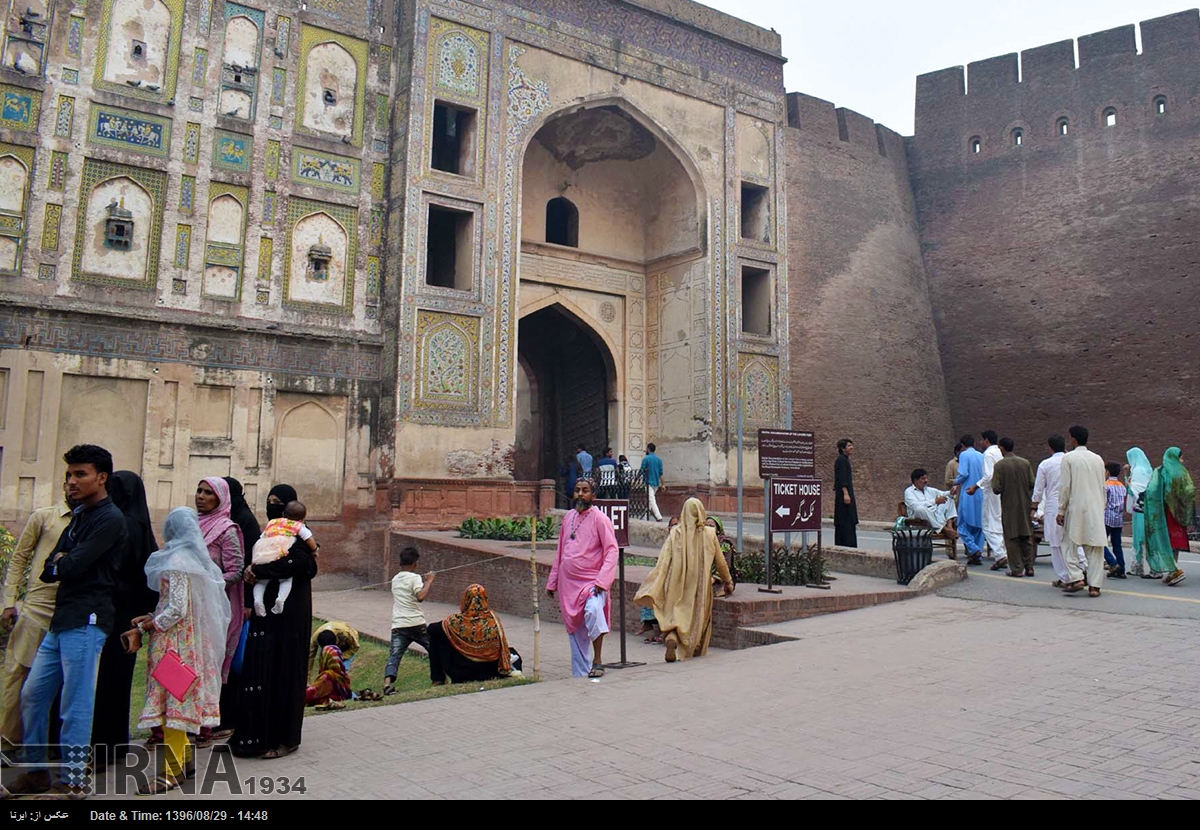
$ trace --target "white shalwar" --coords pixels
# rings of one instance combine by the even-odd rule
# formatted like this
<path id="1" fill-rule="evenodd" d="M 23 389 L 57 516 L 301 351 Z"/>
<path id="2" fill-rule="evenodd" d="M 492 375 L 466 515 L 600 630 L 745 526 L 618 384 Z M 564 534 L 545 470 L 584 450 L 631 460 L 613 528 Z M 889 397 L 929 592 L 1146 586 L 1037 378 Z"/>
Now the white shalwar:
<path id="1" fill-rule="evenodd" d="M 922 490 L 918 490 L 915 485 L 910 485 L 905 492 L 905 503 L 907 511 L 909 517 L 923 520 L 929 523 L 936 534 L 941 531 L 948 521 L 957 517 L 957 511 L 955 502 L 949 492 L 927 486 Z M 947 501 L 939 505 L 935 501 L 941 497 L 946 497 Z"/>
<path id="2" fill-rule="evenodd" d="M 1069 574 L 1061 546 L 1062 528 L 1056 521 L 1058 510 L 1058 498 L 1063 452 L 1056 452 L 1038 465 L 1034 488 L 1031 499 L 1033 503 L 1038 504 L 1037 514 L 1043 529 L 1043 540 L 1050 546 L 1052 566 L 1059 580 L 1065 583 L 1069 581 Z M 1082 548 L 1077 547 L 1076 555 L 1082 569 L 1086 570 L 1086 555 Z"/>
<path id="3" fill-rule="evenodd" d="M 977 484 L 978 488 L 983 491 L 982 529 L 987 543 L 995 560 L 999 561 L 1006 558 L 1006 552 L 1002 520 L 1000 495 L 992 491 L 992 477 L 995 463 L 1004 457 L 998 445 L 991 445 L 984 451 L 983 476 Z"/>
<path id="4" fill-rule="evenodd" d="M 609 626 L 605 616 L 605 595 L 601 593 L 590 596 L 585 603 L 583 623 L 576 631 L 569 633 L 571 645 L 572 667 L 572 677 L 586 677 L 592 669 L 593 652 L 591 646 L 597 638 L 609 632 Z"/>

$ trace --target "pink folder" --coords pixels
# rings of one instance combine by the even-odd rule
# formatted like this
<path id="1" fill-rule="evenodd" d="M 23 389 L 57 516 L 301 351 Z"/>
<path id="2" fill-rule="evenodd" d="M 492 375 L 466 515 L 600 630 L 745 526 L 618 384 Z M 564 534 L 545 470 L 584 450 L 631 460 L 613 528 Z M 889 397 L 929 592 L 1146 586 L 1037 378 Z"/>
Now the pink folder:
<path id="1" fill-rule="evenodd" d="M 172 649 L 168 649 L 159 660 L 151 673 L 151 677 L 163 686 L 175 699 L 182 701 L 190 694 L 199 682 L 199 675 L 194 669 L 182 661 L 178 653 Z"/>

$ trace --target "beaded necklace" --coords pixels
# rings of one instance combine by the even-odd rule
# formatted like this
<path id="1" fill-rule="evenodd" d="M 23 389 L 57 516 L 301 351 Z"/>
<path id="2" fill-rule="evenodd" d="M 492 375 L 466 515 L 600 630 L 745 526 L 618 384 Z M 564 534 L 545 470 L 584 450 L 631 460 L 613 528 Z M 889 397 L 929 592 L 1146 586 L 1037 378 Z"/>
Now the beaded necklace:
<path id="1" fill-rule="evenodd" d="M 581 513 L 577 510 L 574 511 L 576 515 L 576 519 L 572 526 L 570 537 L 571 541 L 576 539 L 576 534 L 580 524 L 585 520 L 580 517 L 590 516 L 591 512 L 590 506 L 587 510 Z"/>

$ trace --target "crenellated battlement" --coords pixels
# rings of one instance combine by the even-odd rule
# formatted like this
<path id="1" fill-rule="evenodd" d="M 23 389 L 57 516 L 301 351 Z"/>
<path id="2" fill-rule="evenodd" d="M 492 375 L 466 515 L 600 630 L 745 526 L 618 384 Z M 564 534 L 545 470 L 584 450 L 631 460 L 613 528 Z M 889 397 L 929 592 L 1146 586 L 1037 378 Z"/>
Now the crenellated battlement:
<path id="1" fill-rule="evenodd" d="M 1117 110 L 1119 126 L 1146 127 L 1153 123 L 1155 96 L 1165 96 L 1174 119 L 1200 117 L 1195 91 L 1200 82 L 1200 10 L 1194 9 L 1141 22 L 1142 53 L 1136 49 L 1136 27 L 1132 24 L 1042 46 L 969 63 L 920 75 L 917 79 L 915 136 L 924 151 L 937 152 L 954 142 L 963 153 L 973 153 L 968 143 L 978 136 L 983 157 L 1005 148 L 1014 128 L 1028 131 L 1025 141 L 1058 137 L 1056 125 L 1065 117 L 1071 134 L 1106 127 L 1105 111 Z"/>
<path id="2" fill-rule="evenodd" d="M 902 159 L 904 151 L 904 138 L 894 131 L 853 110 L 837 107 L 831 102 L 801 93 L 788 93 L 787 98 L 788 126 L 801 131 L 807 139 L 845 142 L 851 145 L 875 150 L 880 156 L 895 159 Z"/>

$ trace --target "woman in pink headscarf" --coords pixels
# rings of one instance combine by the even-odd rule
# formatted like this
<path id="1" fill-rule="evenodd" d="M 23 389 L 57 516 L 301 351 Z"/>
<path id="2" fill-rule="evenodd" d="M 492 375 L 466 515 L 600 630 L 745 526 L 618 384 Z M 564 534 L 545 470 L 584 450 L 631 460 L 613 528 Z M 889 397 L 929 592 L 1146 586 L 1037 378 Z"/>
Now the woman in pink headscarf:
<path id="1" fill-rule="evenodd" d="M 244 563 L 244 543 L 241 530 L 231 517 L 232 501 L 228 483 L 222 477 L 208 477 L 199 482 L 195 497 L 200 527 L 209 555 L 223 573 L 231 610 L 221 677 L 222 685 L 227 682 L 231 664 L 237 648 L 244 620 L 244 597 L 241 582 Z M 205 727 L 197 741 L 197 747 L 209 746 L 213 740 L 228 737 L 232 729 L 213 732 Z"/>

